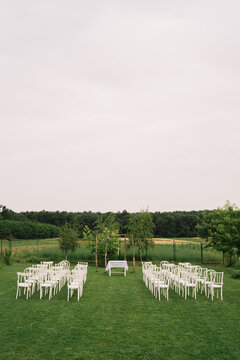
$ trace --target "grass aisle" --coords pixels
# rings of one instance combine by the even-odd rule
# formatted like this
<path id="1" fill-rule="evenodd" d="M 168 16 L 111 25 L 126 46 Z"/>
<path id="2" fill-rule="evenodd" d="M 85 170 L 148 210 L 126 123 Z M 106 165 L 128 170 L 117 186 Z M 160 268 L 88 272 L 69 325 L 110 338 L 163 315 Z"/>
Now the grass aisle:
<path id="1" fill-rule="evenodd" d="M 149 359 L 153 360 L 170 359 L 179 360 L 198 359 L 239 360 L 240 356 L 239 346 L 240 330 L 240 281 L 232 279 L 226 272 L 224 284 L 224 301 L 212 301 L 203 296 L 198 296 L 197 302 L 190 298 L 183 300 L 171 290 L 169 302 L 156 300 L 145 287 L 141 279 L 141 267 L 137 268 L 135 275 L 129 270 L 126 277 L 115 275 L 109 278 L 101 268 L 97 273 L 93 267 L 89 267 L 88 277 L 80 303 L 76 301 L 76 295 L 68 302 L 66 301 L 67 293 L 66 286 L 50 301 L 46 298 L 39 300 L 39 292 L 27 301 L 23 298 L 15 300 L 16 284 L 16 272 L 22 270 L 28 264 L 15 264 L 9 267 L 1 265 L 0 270 L 0 305 L 1 309 L 0 324 L 1 344 L 0 359 L 28 360 L 39 359 L 118 360 Z"/>

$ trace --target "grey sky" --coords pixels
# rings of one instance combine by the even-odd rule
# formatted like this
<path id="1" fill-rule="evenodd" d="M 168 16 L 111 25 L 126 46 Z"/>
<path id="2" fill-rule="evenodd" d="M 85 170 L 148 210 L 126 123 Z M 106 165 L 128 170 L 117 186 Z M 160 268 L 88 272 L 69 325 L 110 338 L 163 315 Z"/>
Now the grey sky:
<path id="1" fill-rule="evenodd" d="M 223 205 L 227 199 L 240 205 L 240 100 L 240 4 L 238 0 L 177 1 L 109 0 L 68 1 L 58 0 L 9 0 L 0 2 L 0 140 L 0 203 L 15 210 L 119 211 L 124 209 L 135 211 L 147 206 L 153 211 L 164 211 L 215 208 Z"/>

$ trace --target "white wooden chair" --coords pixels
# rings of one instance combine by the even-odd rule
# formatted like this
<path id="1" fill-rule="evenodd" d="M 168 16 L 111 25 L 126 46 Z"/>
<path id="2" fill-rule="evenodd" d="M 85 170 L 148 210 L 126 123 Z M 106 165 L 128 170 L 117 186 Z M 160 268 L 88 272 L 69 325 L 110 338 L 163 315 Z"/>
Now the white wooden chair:
<path id="1" fill-rule="evenodd" d="M 40 281 L 40 299 L 42 299 L 43 294 L 43 290 L 45 290 L 45 296 L 49 291 L 49 301 L 52 297 L 52 295 L 55 295 L 57 290 L 58 282 L 56 279 L 50 277 L 52 276 L 48 273 L 46 278 L 45 273 L 42 277 Z"/>
<path id="2" fill-rule="evenodd" d="M 155 295 L 157 298 L 157 294 L 158 296 L 159 302 L 161 299 L 161 291 L 167 300 L 169 299 L 169 279 L 168 275 L 160 274 L 159 276 L 159 280 L 156 285 L 156 291 Z"/>
<path id="3" fill-rule="evenodd" d="M 213 301 L 214 295 L 215 288 L 217 291 L 217 299 L 219 295 L 219 290 L 220 292 L 221 300 L 223 300 L 223 279 L 224 273 L 222 272 L 216 272 L 215 274 L 214 281 L 212 283 L 208 284 L 208 289 L 209 289 L 208 293 L 208 297 L 210 294 Z"/>
<path id="4" fill-rule="evenodd" d="M 82 297 L 83 287 L 83 281 L 84 283 L 83 277 L 79 276 L 79 277 L 70 276 L 69 280 L 68 281 L 67 288 L 68 286 L 68 292 L 67 299 L 69 302 L 69 294 L 72 297 L 75 289 L 76 291 L 77 289 L 77 298 L 79 302 L 81 295 Z"/>
<path id="5" fill-rule="evenodd" d="M 210 297 L 209 296 L 209 285 L 213 284 L 215 280 L 215 277 L 216 271 L 211 269 L 207 269 L 205 279 L 202 284 L 201 293 L 202 293 L 204 287 L 205 295 L 206 296 Z"/>
<path id="6" fill-rule="evenodd" d="M 26 298 L 27 300 L 30 295 L 31 297 L 31 290 L 32 282 L 28 281 L 29 275 L 28 273 L 21 272 L 17 272 L 18 279 L 17 282 L 17 287 L 16 298 L 17 300 L 18 296 L 21 296 L 21 289 L 24 289 L 24 296 L 26 293 Z"/>
<path id="7" fill-rule="evenodd" d="M 186 274 L 184 280 L 183 285 L 185 297 L 185 301 L 188 295 L 189 297 L 190 293 L 190 288 L 192 291 L 192 298 L 193 296 L 196 300 L 197 288 L 197 283 L 195 278 L 191 273 L 187 273 L 189 274 Z"/>

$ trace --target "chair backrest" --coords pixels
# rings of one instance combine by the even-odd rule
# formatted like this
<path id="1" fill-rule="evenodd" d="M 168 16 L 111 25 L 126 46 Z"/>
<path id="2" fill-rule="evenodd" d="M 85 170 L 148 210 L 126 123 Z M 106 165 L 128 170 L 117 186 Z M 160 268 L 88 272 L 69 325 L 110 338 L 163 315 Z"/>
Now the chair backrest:
<path id="1" fill-rule="evenodd" d="M 66 260 L 64 260 L 60 262 L 59 265 L 63 266 L 65 269 L 70 269 L 70 262 Z"/>
<path id="2" fill-rule="evenodd" d="M 162 267 L 162 265 L 169 264 L 169 262 L 167 261 L 161 261 L 160 263 L 160 267 Z"/>
<path id="3" fill-rule="evenodd" d="M 170 264 L 166 264 L 164 265 L 167 271 L 168 270 L 169 272 L 173 272 L 176 266 L 175 264 L 169 263 Z"/>
<path id="4" fill-rule="evenodd" d="M 22 283 L 26 281 L 27 278 L 29 278 L 29 273 L 21 272 L 17 272 L 18 279 L 17 281 L 18 283 Z"/>
<path id="5" fill-rule="evenodd" d="M 142 270 L 144 270 L 148 268 L 152 265 L 152 262 L 142 262 Z"/>
<path id="6" fill-rule="evenodd" d="M 216 272 L 215 275 L 215 284 L 220 285 L 224 284 L 223 283 L 223 279 L 224 273 L 222 272 Z"/>
<path id="7" fill-rule="evenodd" d="M 206 280 L 212 282 L 216 281 L 215 280 L 215 277 L 216 271 L 211 269 L 208 269 L 206 272 Z"/>

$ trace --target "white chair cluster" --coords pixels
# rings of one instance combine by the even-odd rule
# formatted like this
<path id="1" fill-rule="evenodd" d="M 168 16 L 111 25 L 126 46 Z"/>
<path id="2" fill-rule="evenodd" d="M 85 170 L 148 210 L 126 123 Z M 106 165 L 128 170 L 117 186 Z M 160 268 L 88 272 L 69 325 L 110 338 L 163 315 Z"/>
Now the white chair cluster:
<path id="1" fill-rule="evenodd" d="M 73 297 L 74 290 L 77 290 L 77 298 L 79 302 L 81 295 L 82 297 L 83 290 L 83 286 L 86 281 L 87 277 L 87 275 L 88 263 L 80 262 L 78 262 L 74 269 L 69 272 L 67 284 L 68 290 L 67 300 L 69 301 L 69 296 Z"/>
<path id="2" fill-rule="evenodd" d="M 24 289 L 24 294 L 27 300 L 32 294 L 33 295 L 36 289 L 40 292 L 40 300 L 43 296 L 43 292 L 45 295 L 49 294 L 49 300 L 64 286 L 67 280 L 70 269 L 70 263 L 66 260 L 64 260 L 59 263 L 54 265 L 52 261 L 44 262 L 39 263 L 41 264 L 36 264 L 24 269 L 24 272 L 18 272 L 17 274 L 18 278 L 17 283 L 17 287 L 16 300 L 21 294 L 21 289 Z"/>
<path id="3" fill-rule="evenodd" d="M 216 272 L 215 270 L 204 268 L 198 265 L 193 265 L 189 263 L 180 263 L 176 265 L 167 261 L 161 261 L 160 266 L 154 265 L 150 262 L 143 262 L 142 265 L 143 281 L 155 297 L 161 298 L 161 292 L 168 301 L 169 295 L 169 288 L 186 299 L 190 294 L 191 290 L 192 297 L 196 299 L 198 292 L 203 293 L 209 298 L 210 295 L 213 300 L 216 291 L 218 299 L 220 291 L 221 300 L 223 300 L 223 272 Z"/>

